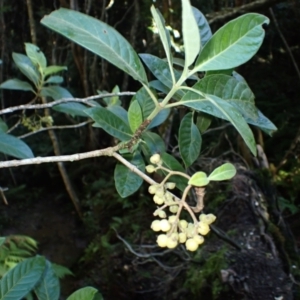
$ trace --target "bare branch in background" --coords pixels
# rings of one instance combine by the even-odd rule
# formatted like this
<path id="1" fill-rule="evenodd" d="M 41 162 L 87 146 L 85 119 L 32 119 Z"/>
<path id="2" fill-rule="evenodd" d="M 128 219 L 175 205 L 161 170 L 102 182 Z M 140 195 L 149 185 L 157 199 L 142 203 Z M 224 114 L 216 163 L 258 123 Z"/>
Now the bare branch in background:
<path id="1" fill-rule="evenodd" d="M 206 15 L 209 24 L 212 24 L 218 22 L 223 22 L 230 18 L 232 18 L 236 17 L 241 14 L 247 13 L 247 12 L 259 10 L 273 6 L 273 5 L 281 2 L 285 2 L 287 1 L 277 0 L 256 0 L 256 1 L 237 7 L 230 9 L 207 14 Z"/>
<path id="2" fill-rule="evenodd" d="M 89 103 L 89 101 L 103 98 L 107 97 L 122 96 L 129 96 L 137 94 L 134 92 L 121 92 L 119 93 L 110 93 L 98 95 L 96 95 L 84 98 L 65 98 L 51 102 L 42 104 L 38 104 L 34 105 L 29 104 L 21 105 L 0 110 L 0 115 L 3 114 L 9 113 L 20 110 L 33 109 L 40 109 L 49 108 L 55 106 L 59 104 L 71 102 L 78 102 L 86 104 L 91 106 L 95 106 L 91 103 Z"/>

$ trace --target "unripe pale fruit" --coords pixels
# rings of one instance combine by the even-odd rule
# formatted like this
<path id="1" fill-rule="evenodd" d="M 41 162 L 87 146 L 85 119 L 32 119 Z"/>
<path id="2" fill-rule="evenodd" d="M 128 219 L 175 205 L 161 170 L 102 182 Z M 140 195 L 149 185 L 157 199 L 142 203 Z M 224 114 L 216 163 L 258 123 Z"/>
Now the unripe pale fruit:
<path id="1" fill-rule="evenodd" d="M 199 245 L 203 243 L 204 242 L 204 238 L 203 237 L 199 235 L 195 235 L 193 238 L 198 244 Z"/>
<path id="2" fill-rule="evenodd" d="M 164 188 L 160 186 L 158 186 L 158 187 L 155 194 L 160 197 L 164 197 L 165 195 Z"/>
<path id="3" fill-rule="evenodd" d="M 167 247 L 168 238 L 167 235 L 163 234 L 159 234 L 161 235 L 158 235 L 157 240 L 157 244 L 161 247 Z"/>
<path id="4" fill-rule="evenodd" d="M 151 173 L 155 172 L 155 167 L 152 165 L 147 165 L 146 167 L 146 171 L 149 173 Z"/>
<path id="5" fill-rule="evenodd" d="M 165 211 L 161 210 L 158 211 L 158 216 L 161 218 L 166 218 L 166 216 L 167 216 Z"/>
<path id="6" fill-rule="evenodd" d="M 177 205 L 173 205 L 169 207 L 170 212 L 175 214 L 176 213 L 178 212 L 178 206 Z"/>
<path id="7" fill-rule="evenodd" d="M 171 228 L 171 226 L 168 220 L 164 219 L 162 220 L 160 220 L 160 230 L 163 230 L 161 231 L 166 232 L 170 230 Z"/>
<path id="8" fill-rule="evenodd" d="M 190 251 L 195 251 L 197 250 L 199 245 L 198 244 L 193 238 L 190 238 L 186 241 L 185 246 L 186 244 L 186 249 Z"/>
<path id="9" fill-rule="evenodd" d="M 171 193 L 167 192 L 165 194 L 166 203 L 169 204 L 173 203 L 173 195 L 172 197 Z"/>
<path id="10" fill-rule="evenodd" d="M 151 163 L 156 165 L 160 163 L 161 163 L 161 156 L 159 154 L 155 154 L 150 157 L 150 161 Z"/>
<path id="11" fill-rule="evenodd" d="M 185 243 L 187 239 L 186 233 L 181 232 L 181 233 L 178 234 L 179 242 L 181 243 Z"/>
<path id="12" fill-rule="evenodd" d="M 173 215 L 168 218 L 168 219 L 171 224 L 175 223 L 177 221 L 177 217 L 174 215 Z"/>
<path id="13" fill-rule="evenodd" d="M 179 236 L 177 232 L 173 232 L 170 237 L 172 239 L 176 241 L 178 241 Z"/>
<path id="14" fill-rule="evenodd" d="M 216 219 L 216 216 L 212 214 L 201 214 L 199 217 L 199 219 L 200 221 L 209 225 L 213 223 Z"/>
<path id="15" fill-rule="evenodd" d="M 162 220 L 154 220 L 151 225 L 151 229 L 156 232 L 160 231 L 161 229 L 160 221 Z"/>
<path id="16" fill-rule="evenodd" d="M 162 205 L 164 202 L 164 197 L 159 197 L 156 193 L 153 198 L 154 202 L 159 205 Z"/>
<path id="17" fill-rule="evenodd" d="M 167 244 L 167 248 L 172 249 L 174 248 L 178 245 L 178 241 L 175 240 L 171 238 L 168 238 Z"/>
<path id="18" fill-rule="evenodd" d="M 148 188 L 148 192 L 151 194 L 155 194 L 157 190 L 157 185 L 150 185 Z"/>
<path id="19" fill-rule="evenodd" d="M 209 225 L 201 221 L 198 224 L 197 229 L 198 233 L 200 233 L 202 235 L 206 235 L 210 230 Z"/>
<path id="20" fill-rule="evenodd" d="M 177 185 L 173 182 L 167 182 L 165 185 L 167 189 L 174 189 L 176 186 Z"/>
<path id="21" fill-rule="evenodd" d="M 188 222 L 185 220 L 183 219 L 179 221 L 180 228 L 182 229 L 186 229 L 188 226 Z"/>

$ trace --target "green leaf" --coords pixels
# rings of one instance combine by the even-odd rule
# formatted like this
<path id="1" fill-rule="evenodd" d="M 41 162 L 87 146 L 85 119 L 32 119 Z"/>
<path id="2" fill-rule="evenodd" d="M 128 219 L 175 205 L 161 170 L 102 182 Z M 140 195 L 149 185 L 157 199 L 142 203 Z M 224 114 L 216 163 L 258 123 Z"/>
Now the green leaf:
<path id="1" fill-rule="evenodd" d="M 141 88 L 136 94 L 134 98 L 135 99 L 137 100 L 141 108 L 142 112 L 143 121 L 147 119 L 148 116 L 152 113 L 155 108 L 155 103 L 154 105 L 153 101 L 148 93 L 145 88 Z M 148 127 L 148 129 L 150 129 L 163 123 L 167 118 L 170 112 L 170 109 L 166 108 L 166 109 L 161 110 L 151 122 Z"/>
<path id="2" fill-rule="evenodd" d="M 256 145 L 254 137 L 252 132 L 245 120 L 239 111 L 234 107 L 227 101 L 221 99 L 216 96 L 212 95 L 200 95 L 196 91 L 200 83 L 198 83 L 193 86 L 194 92 L 191 91 L 187 92 L 180 103 L 185 106 L 187 106 L 201 112 L 204 112 L 213 116 L 227 120 L 236 128 L 253 154 L 256 155 Z"/>
<path id="3" fill-rule="evenodd" d="M 142 184 L 143 180 L 141 177 L 133 172 L 127 167 L 122 164 L 118 163 L 116 166 L 114 174 L 115 184 L 117 190 L 119 194 L 122 198 L 128 197 L 129 196 L 138 190 Z M 136 153 L 132 156 L 125 156 L 129 162 L 143 172 L 145 171 L 145 166 L 144 161 L 140 153 Z"/>
<path id="4" fill-rule="evenodd" d="M 119 96 L 114 96 L 110 97 L 107 97 L 103 98 L 104 102 L 109 106 L 119 106 L 121 105 L 121 101 L 119 100 Z M 119 86 L 115 86 L 112 91 L 112 93 L 120 93 L 120 91 Z"/>
<path id="5" fill-rule="evenodd" d="M 215 70 L 207 71 L 205 72 L 205 76 L 220 74 L 226 75 L 230 76 L 233 75 L 234 72 L 233 69 L 227 69 L 225 70 Z"/>
<path id="6" fill-rule="evenodd" d="M 25 48 L 26 54 L 30 59 L 34 65 L 38 67 L 38 69 L 42 70 L 46 68 L 47 64 L 47 61 L 44 54 L 36 45 L 29 43 L 25 43 Z"/>
<path id="7" fill-rule="evenodd" d="M 94 127 L 99 127 L 101 128 L 114 137 L 122 141 L 126 141 L 130 140 L 132 136 L 132 132 L 128 124 L 128 123 L 125 122 L 120 118 L 110 111 L 102 107 L 94 107 L 96 108 L 91 108 L 84 111 L 95 121 Z"/>
<path id="8" fill-rule="evenodd" d="M 8 272 L 4 276 L 0 282 L 0 300 L 17 300 L 21 299 L 27 295 L 33 288 L 41 277 L 45 269 L 46 261 L 44 257 L 40 256 L 26 259 Z"/>
<path id="9" fill-rule="evenodd" d="M 272 136 L 272 135 L 276 130 L 277 132 L 277 127 L 266 117 L 264 116 L 262 112 L 258 110 L 258 117 L 256 120 L 248 119 L 246 118 L 247 123 L 256 126 L 266 133 Z"/>
<path id="10" fill-rule="evenodd" d="M 170 109 L 169 108 L 165 108 L 159 112 L 151 122 L 148 127 L 148 129 L 150 129 L 160 125 L 167 119 L 170 113 Z"/>
<path id="11" fill-rule="evenodd" d="M 202 140 L 201 135 L 197 127 L 193 121 L 193 113 L 189 113 L 184 116 L 181 122 L 179 130 L 179 148 L 181 156 L 186 167 L 187 168 L 199 157 L 200 153 L 201 146 Z"/>
<path id="12" fill-rule="evenodd" d="M 168 63 L 170 68 L 172 68 L 172 61 L 173 59 L 172 54 L 170 49 L 171 47 L 170 36 L 169 31 L 166 29 L 165 24 L 165 20 L 157 8 L 156 10 L 153 4 L 151 7 L 151 12 L 157 28 L 158 30 L 159 35 L 162 42 L 167 59 Z"/>
<path id="13" fill-rule="evenodd" d="M 55 84 L 59 84 L 63 83 L 63 79 L 64 81 L 63 77 L 59 76 L 55 75 L 57 76 L 51 76 L 44 82 L 46 83 L 50 84 L 48 83 Z"/>
<path id="14" fill-rule="evenodd" d="M 214 95 L 224 100 L 226 100 L 231 104 L 237 109 L 238 109 L 243 116 L 255 120 L 258 116 L 257 109 L 254 102 L 255 97 L 253 93 L 249 87 L 245 82 L 241 82 L 237 80 L 231 76 L 220 74 L 205 76 L 196 87 L 204 93 Z"/>
<path id="15" fill-rule="evenodd" d="M 198 113 L 197 116 L 197 120 L 196 125 L 202 135 L 207 129 L 208 129 L 211 124 L 213 118 L 205 113 Z"/>
<path id="16" fill-rule="evenodd" d="M 203 47 L 208 41 L 212 36 L 211 28 L 210 27 L 208 22 L 205 17 L 202 13 L 201 11 L 194 7 L 192 7 L 192 9 L 194 16 L 196 20 L 197 25 L 199 29 L 200 34 L 201 46 Z"/>
<path id="17" fill-rule="evenodd" d="M 60 293 L 60 285 L 59 280 L 52 268 L 51 262 L 47 261 L 46 262 L 46 269 L 42 277 L 36 286 L 35 285 L 34 291 L 36 295 L 39 300 L 55 300 L 59 299 Z"/>
<path id="18" fill-rule="evenodd" d="M 8 126 L 7 125 L 3 120 L 4 119 L 0 118 L 0 133 L 4 133 L 8 130 Z"/>
<path id="19" fill-rule="evenodd" d="M 71 102 L 69 103 L 63 103 L 52 107 L 53 110 L 64 113 L 69 114 L 72 116 L 77 116 L 88 117 L 88 116 L 85 112 L 85 111 L 88 107 L 80 103 L 75 102 Z"/>
<path id="20" fill-rule="evenodd" d="M 60 72 L 64 70 L 67 70 L 67 67 L 63 66 L 59 66 L 54 65 L 46 67 L 43 71 L 43 74 L 45 77 L 50 75 L 53 74 Z"/>
<path id="21" fill-rule="evenodd" d="M 38 70 L 33 64 L 29 58 L 25 55 L 17 53 L 13 53 L 12 56 L 15 63 L 20 71 L 32 82 L 33 82 L 36 87 L 40 86 L 39 85 L 40 75 Z"/>
<path id="22" fill-rule="evenodd" d="M 96 19 L 77 11 L 61 8 L 44 17 L 41 21 L 42 24 L 61 34 L 76 43 L 84 47 L 99 56 L 107 60 L 114 65 L 130 75 L 135 79 L 143 83 L 147 83 L 147 79 L 145 71 L 141 62 L 138 56 L 132 47 L 125 38 L 118 33 L 114 28 Z"/>
<path id="23" fill-rule="evenodd" d="M 261 25 L 269 23 L 269 19 L 262 15 L 254 13 L 250 13 L 241 16 L 229 22 L 217 31 L 213 36 L 206 44 L 200 54 L 196 62 L 194 71 L 201 71 L 229 69 L 234 68 L 246 62 L 254 56 L 260 47 L 264 38 L 265 32 Z"/>
<path id="24" fill-rule="evenodd" d="M 76 291 L 66 299 L 69 300 L 94 300 L 94 298 L 97 294 L 98 293 L 97 289 L 96 289 L 92 287 L 85 287 Z"/>
<path id="25" fill-rule="evenodd" d="M 157 134 L 149 131 L 147 131 L 142 134 L 142 140 L 146 143 L 142 143 L 141 146 L 141 148 L 145 156 L 149 158 L 151 156 L 156 153 L 163 153 L 166 151 L 165 146 L 165 144 L 161 137 Z"/>
<path id="26" fill-rule="evenodd" d="M 174 157 L 169 154 L 165 152 L 161 154 L 161 157 L 163 162 L 163 166 L 168 168 L 169 169 L 174 171 L 178 171 L 183 173 L 187 173 L 186 172 L 182 166 Z M 170 181 L 175 182 L 178 189 L 182 191 L 186 188 L 188 180 L 185 178 L 184 177 L 175 175 L 176 176 L 171 176 Z M 164 176 L 168 174 L 164 171 L 158 173 L 164 173 Z"/>
<path id="27" fill-rule="evenodd" d="M 0 133 L 0 152 L 7 154 L 7 155 L 22 159 L 29 158 L 33 158 L 34 156 L 31 149 L 21 140 L 20 139 L 8 134 L 4 133 Z"/>
<path id="28" fill-rule="evenodd" d="M 41 91 L 41 96 L 47 97 L 51 97 L 54 100 L 58 100 L 64 98 L 73 98 L 73 97 L 70 92 L 66 89 L 62 87 L 58 86 L 50 86 L 48 87 L 43 87 Z"/>
<path id="29" fill-rule="evenodd" d="M 130 127 L 133 133 L 134 132 L 139 128 L 143 121 L 142 111 L 138 101 L 137 100 L 133 100 L 130 105 L 128 111 L 128 119 Z"/>
<path id="30" fill-rule="evenodd" d="M 200 40 L 200 36 L 198 26 L 195 19 L 191 5 L 189 0 L 182 0 L 182 29 L 184 46 L 185 58 L 185 71 L 191 65 L 192 65 L 196 58 L 199 53 L 201 44 Z"/>
<path id="31" fill-rule="evenodd" d="M 34 92 L 34 90 L 30 84 L 28 82 L 17 79 L 11 79 L 6 81 L 1 84 L 0 83 L 0 88 L 3 89 L 19 90 L 26 91 L 30 91 Z"/>
<path id="32" fill-rule="evenodd" d="M 69 275 L 74 276 L 74 275 L 71 270 L 70 271 L 67 267 L 53 263 L 51 263 L 52 267 L 53 270 L 56 275 L 59 279 L 63 279 L 64 277 Z"/>
<path id="33" fill-rule="evenodd" d="M 209 181 L 207 174 L 201 171 L 200 172 L 196 172 L 190 179 L 188 182 L 189 185 L 192 185 L 198 187 L 202 187 L 208 185 Z"/>
<path id="34" fill-rule="evenodd" d="M 122 107 L 118 105 L 111 105 L 107 107 L 107 111 L 108 110 L 124 121 L 127 125 L 128 123 L 128 112 Z"/>
<path id="35" fill-rule="evenodd" d="M 6 240 L 6 237 L 0 237 L 0 247 L 3 245 Z"/>
<path id="36" fill-rule="evenodd" d="M 155 56 L 150 54 L 139 54 L 139 55 L 143 61 L 155 77 L 166 86 L 170 89 L 173 85 L 172 78 L 168 63 L 166 61 Z M 175 79 L 177 80 L 180 78 L 181 74 L 178 70 L 174 70 Z M 180 90 L 180 91 L 177 92 L 182 96 L 184 95 L 184 92 Z"/>
<path id="37" fill-rule="evenodd" d="M 217 168 L 209 175 L 208 180 L 211 181 L 219 181 L 228 180 L 232 178 L 236 175 L 236 169 L 233 164 L 229 163 L 226 163 Z"/>

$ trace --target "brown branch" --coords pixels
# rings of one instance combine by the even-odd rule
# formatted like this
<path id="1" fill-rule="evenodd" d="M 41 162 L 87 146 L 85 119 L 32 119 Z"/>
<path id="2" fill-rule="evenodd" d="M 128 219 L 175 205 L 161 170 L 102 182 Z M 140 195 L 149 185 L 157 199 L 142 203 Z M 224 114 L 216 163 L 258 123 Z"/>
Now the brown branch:
<path id="1" fill-rule="evenodd" d="M 39 164 L 45 163 L 62 162 L 70 162 L 82 160 L 84 159 L 97 157 L 104 156 L 112 156 L 114 152 L 115 152 L 122 148 L 121 145 L 117 145 L 117 146 L 105 148 L 105 149 L 90 151 L 91 152 L 78 153 L 70 155 L 51 156 L 45 157 L 38 157 L 19 160 L 15 160 L 5 161 L 0 162 L 0 168 L 18 167 L 21 166 Z"/>
<path id="2" fill-rule="evenodd" d="M 90 106 L 94 106 L 94 104 L 90 103 L 89 102 L 89 101 L 97 99 L 106 98 L 104 97 L 125 96 L 134 95 L 137 93 L 133 92 L 122 92 L 118 93 L 110 93 L 98 95 L 96 95 L 84 98 L 65 98 L 51 102 L 40 104 L 32 105 L 28 104 L 11 107 L 0 110 L 0 115 L 3 114 L 9 113 L 20 110 L 33 109 L 39 109 L 50 108 L 59 104 L 71 102 L 77 102 L 86 104 Z"/>
<path id="3" fill-rule="evenodd" d="M 262 10 L 263 9 L 268 8 L 272 6 L 277 3 L 284 2 L 286 1 L 278 0 L 256 0 L 256 1 L 237 7 L 233 8 L 229 10 L 211 13 L 206 15 L 209 24 L 212 24 L 218 22 L 223 22 L 230 18 L 233 18 L 250 11 Z"/>

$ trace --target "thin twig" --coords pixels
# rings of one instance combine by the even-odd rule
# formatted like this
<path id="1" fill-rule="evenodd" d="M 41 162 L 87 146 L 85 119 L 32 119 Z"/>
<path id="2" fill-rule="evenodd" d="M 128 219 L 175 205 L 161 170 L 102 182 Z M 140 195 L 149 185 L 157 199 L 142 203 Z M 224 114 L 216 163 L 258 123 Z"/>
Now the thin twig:
<path id="1" fill-rule="evenodd" d="M 300 71 L 296 61 L 292 52 L 281 30 L 279 26 L 279 24 L 275 16 L 274 12 L 272 8 L 269 8 L 269 11 L 272 17 L 274 24 L 279 35 L 282 40 L 283 43 L 285 47 L 287 52 L 289 55 L 295 69 L 298 77 L 300 81 Z"/>
<path id="2" fill-rule="evenodd" d="M 94 121 L 87 121 L 73 125 L 54 126 L 50 127 L 42 128 L 36 131 L 30 132 L 26 134 L 19 136 L 18 138 L 22 139 L 32 135 L 35 134 L 45 131 L 49 130 L 64 129 L 69 129 L 78 128 L 86 125 L 93 122 Z"/>
<path id="3" fill-rule="evenodd" d="M 8 202 L 4 193 L 4 191 L 8 190 L 8 188 L 4 188 L 0 187 L 0 195 L 2 198 L 5 205 L 8 205 Z"/>
<path id="4" fill-rule="evenodd" d="M 86 104 L 90 106 L 96 106 L 92 103 L 89 103 L 89 101 L 97 99 L 99 99 L 107 97 L 122 96 L 128 96 L 137 94 L 134 92 L 121 92 L 119 93 L 110 93 L 98 95 L 96 95 L 84 98 L 65 98 L 51 102 L 46 103 L 44 104 L 28 105 L 28 104 L 11 107 L 0 110 L 0 114 L 4 114 L 9 113 L 20 110 L 33 109 L 39 109 L 50 108 L 59 104 L 71 102 L 77 102 Z"/>

